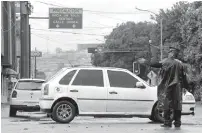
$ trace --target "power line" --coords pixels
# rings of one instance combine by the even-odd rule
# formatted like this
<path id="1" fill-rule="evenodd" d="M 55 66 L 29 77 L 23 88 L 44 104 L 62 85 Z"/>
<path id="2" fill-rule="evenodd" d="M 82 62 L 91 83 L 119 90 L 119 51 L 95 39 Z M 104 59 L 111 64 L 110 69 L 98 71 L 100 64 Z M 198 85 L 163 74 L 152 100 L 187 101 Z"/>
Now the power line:
<path id="1" fill-rule="evenodd" d="M 92 13 L 95 15 L 97 15 L 103 17 L 112 19 L 122 21 L 127 21 L 129 20 L 125 20 L 113 17 L 106 16 L 96 13 Z"/>
<path id="2" fill-rule="evenodd" d="M 109 29 L 114 28 L 116 27 L 112 26 L 101 24 L 99 22 L 99 25 L 103 25 L 100 27 L 95 26 L 97 27 L 85 27 L 81 30 L 90 29 Z M 40 25 L 40 23 L 30 22 L 38 25 Z M 92 21 L 90 22 L 97 23 L 98 25 L 98 22 Z M 33 19 L 31 20 L 35 20 L 37 19 Z"/>
<path id="3" fill-rule="evenodd" d="M 95 40 L 103 42 L 103 40 L 100 40 L 96 38 L 93 40 L 91 40 L 87 39 L 89 40 L 84 40 L 80 39 L 70 40 L 69 39 L 67 40 L 71 42 L 78 41 L 95 41 Z M 43 37 L 44 36 L 48 41 L 49 36 L 48 36 L 45 34 L 39 34 L 37 33 L 38 36 L 42 36 Z M 53 38 L 58 39 L 60 38 L 55 38 L 55 37 Z M 32 32 L 32 34 L 36 34 L 34 33 Z"/>
<path id="4" fill-rule="evenodd" d="M 31 34 L 43 39 L 48 40 L 50 40 L 61 44 L 61 42 L 54 40 L 49 38 L 43 37 L 41 35 L 33 33 L 31 33 Z"/>
<path id="5" fill-rule="evenodd" d="M 92 22 L 99 25 L 104 26 L 110 26 L 108 25 L 102 24 L 98 22 L 92 21 L 90 22 Z"/>
<path id="6" fill-rule="evenodd" d="M 100 11 L 86 10 L 82 10 L 84 11 L 94 13 L 107 14 L 124 14 L 122 15 L 126 14 L 124 15 L 129 15 L 132 14 L 130 15 L 138 14 L 142 14 L 144 13 L 136 12 L 112 12 Z M 66 6 L 61 6 L 56 4 L 39 1 L 37 1 L 35 2 L 41 3 L 47 5 L 55 6 L 58 7 L 63 8 Z"/>
<path id="7" fill-rule="evenodd" d="M 50 40 L 58 43 L 63 44 L 57 40 L 59 40 L 51 39 L 48 37 L 41 36 L 42 34 L 31 33 L 33 35 L 37 36 L 38 37 L 46 40 Z M 75 44 L 75 43 L 68 43 L 68 44 Z M 99 41 L 101 41 L 100 39 Z M 97 39 L 96 39 L 97 40 Z M 64 43 L 63 43 L 64 44 Z M 77 44 L 77 43 L 76 43 Z M 65 44 L 66 45 L 66 44 Z"/>
<path id="8" fill-rule="evenodd" d="M 58 43 L 61 43 L 59 42 L 48 38 L 44 38 L 39 35 L 31 33 L 32 34 L 40 38 L 48 40 L 54 41 Z M 72 67 L 72 64 L 67 58 L 67 60 Z"/>
<path id="9" fill-rule="evenodd" d="M 55 5 L 57 4 L 48 3 L 40 1 L 36 1 L 36 2 L 44 4 L 54 6 L 61 7 L 63 6 Z"/>
<path id="10" fill-rule="evenodd" d="M 81 30 L 86 30 L 84 29 L 88 28 L 101 29 L 106 28 L 104 29 L 109 28 L 114 28 L 114 26 L 107 25 L 99 23 L 100 22 L 90 21 L 101 26 L 104 26 L 102 27 L 83 27 L 85 28 Z M 35 24 L 39 24 L 40 25 L 39 23 L 35 23 Z M 35 20 L 37 19 L 32 19 Z M 43 20 L 43 17 L 42 18 Z"/>
<path id="11" fill-rule="evenodd" d="M 89 31 L 100 30 L 98 31 L 109 29 L 113 29 L 115 27 L 90 27 L 88 28 L 89 27 L 81 29 L 83 31 Z M 33 22 L 29 25 L 34 25 L 32 24 L 36 25 L 41 27 L 39 28 L 43 28 L 40 26 L 44 26 L 39 23 L 33 23 Z"/>
<path id="12" fill-rule="evenodd" d="M 94 34 L 86 33 L 79 33 L 75 32 L 61 31 L 56 31 L 50 30 L 38 29 L 30 28 L 34 30 L 46 31 L 53 32 L 66 33 L 78 35 L 84 35 L 97 36 L 107 36 L 105 35 Z"/>

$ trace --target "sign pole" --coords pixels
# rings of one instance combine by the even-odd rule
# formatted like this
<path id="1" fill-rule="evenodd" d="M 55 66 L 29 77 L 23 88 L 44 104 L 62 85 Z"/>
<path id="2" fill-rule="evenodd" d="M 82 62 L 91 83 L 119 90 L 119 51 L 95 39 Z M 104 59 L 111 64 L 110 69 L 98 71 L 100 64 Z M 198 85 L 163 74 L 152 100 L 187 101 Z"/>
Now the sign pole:
<path id="1" fill-rule="evenodd" d="M 35 79 L 36 77 L 36 56 L 34 56 L 35 60 Z M 36 52 L 36 47 L 35 50 Z"/>

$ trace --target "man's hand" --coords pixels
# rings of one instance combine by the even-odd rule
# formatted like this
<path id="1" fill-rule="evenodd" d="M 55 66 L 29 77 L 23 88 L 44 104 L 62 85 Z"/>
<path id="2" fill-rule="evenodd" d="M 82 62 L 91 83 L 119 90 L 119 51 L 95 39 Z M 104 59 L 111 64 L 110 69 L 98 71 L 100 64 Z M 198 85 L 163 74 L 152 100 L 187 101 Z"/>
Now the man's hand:
<path id="1" fill-rule="evenodd" d="M 140 60 L 139 58 L 137 62 L 141 64 L 147 64 L 148 62 L 146 59 L 142 58 L 140 58 Z"/>

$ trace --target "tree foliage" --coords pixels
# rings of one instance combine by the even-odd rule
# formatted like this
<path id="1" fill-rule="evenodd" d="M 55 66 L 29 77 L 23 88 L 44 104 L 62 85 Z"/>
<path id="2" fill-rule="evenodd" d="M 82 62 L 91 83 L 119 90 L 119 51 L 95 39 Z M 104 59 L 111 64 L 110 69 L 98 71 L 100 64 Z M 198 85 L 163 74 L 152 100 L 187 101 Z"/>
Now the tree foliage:
<path id="1" fill-rule="evenodd" d="M 152 28 L 154 24 L 146 22 L 135 23 L 133 22 L 128 22 L 120 25 L 115 28 L 110 34 L 111 35 L 106 36 L 106 42 L 103 46 L 104 49 L 110 51 L 114 50 L 117 51 L 122 51 L 120 50 L 129 51 L 133 51 L 137 50 L 137 52 L 125 53 L 97 53 L 92 56 L 92 61 L 93 65 L 98 66 L 116 67 L 125 68 L 131 71 L 132 71 L 132 64 L 137 58 L 142 57 L 148 58 L 148 50 L 150 35 Z"/>

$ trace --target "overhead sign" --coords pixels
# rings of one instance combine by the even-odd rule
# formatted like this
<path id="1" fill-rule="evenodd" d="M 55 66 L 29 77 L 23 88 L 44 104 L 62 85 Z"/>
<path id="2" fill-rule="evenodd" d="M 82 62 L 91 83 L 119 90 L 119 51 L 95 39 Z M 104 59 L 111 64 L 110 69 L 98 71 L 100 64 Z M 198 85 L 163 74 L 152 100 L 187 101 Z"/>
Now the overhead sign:
<path id="1" fill-rule="evenodd" d="M 49 8 L 49 28 L 52 29 L 82 29 L 83 19 L 82 20 L 83 16 L 83 9 L 81 8 Z"/>
<path id="2" fill-rule="evenodd" d="M 151 78 L 156 78 L 157 75 L 152 71 L 150 71 L 147 76 L 148 78 L 153 79 Z"/>
<path id="3" fill-rule="evenodd" d="M 31 51 L 31 57 L 42 57 L 42 52 L 38 51 Z"/>

